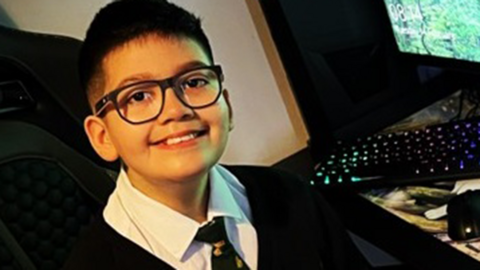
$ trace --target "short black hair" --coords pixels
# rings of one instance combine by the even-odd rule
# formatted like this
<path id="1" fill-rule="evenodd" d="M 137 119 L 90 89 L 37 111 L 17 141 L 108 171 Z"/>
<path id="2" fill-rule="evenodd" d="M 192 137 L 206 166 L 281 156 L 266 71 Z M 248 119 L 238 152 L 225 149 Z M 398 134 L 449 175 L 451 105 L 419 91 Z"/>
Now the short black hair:
<path id="1" fill-rule="evenodd" d="M 184 9 L 164 0 L 117 0 L 107 5 L 98 12 L 90 25 L 80 51 L 79 60 L 79 72 L 80 82 L 87 95 L 88 99 L 92 107 L 95 101 L 101 98 L 104 81 L 103 75 L 102 64 L 103 59 L 112 51 L 128 42 L 138 38 L 154 34 L 170 38 L 188 38 L 197 42 L 202 48 L 213 64 L 213 55 L 209 41 L 201 26 L 201 22 L 199 18 Z"/>

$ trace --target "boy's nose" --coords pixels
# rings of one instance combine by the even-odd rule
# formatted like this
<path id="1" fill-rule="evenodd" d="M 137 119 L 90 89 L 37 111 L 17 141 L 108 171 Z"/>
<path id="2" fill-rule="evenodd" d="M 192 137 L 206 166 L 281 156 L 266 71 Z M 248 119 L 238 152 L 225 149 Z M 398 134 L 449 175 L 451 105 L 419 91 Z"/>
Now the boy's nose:
<path id="1" fill-rule="evenodd" d="M 168 88 L 164 93 L 164 103 L 162 112 L 157 119 L 162 123 L 166 123 L 172 121 L 178 121 L 188 119 L 194 116 L 194 110 L 184 105 L 181 101 L 177 96 L 172 88 Z"/>

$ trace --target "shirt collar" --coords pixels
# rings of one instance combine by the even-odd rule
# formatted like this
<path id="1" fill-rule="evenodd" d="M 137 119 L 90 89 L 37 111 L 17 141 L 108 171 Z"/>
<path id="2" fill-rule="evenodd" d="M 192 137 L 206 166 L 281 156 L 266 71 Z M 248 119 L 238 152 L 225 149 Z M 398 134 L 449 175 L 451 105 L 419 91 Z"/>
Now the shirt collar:
<path id="1" fill-rule="evenodd" d="M 233 196 L 232 193 L 225 180 L 216 167 L 213 167 L 210 172 L 210 195 L 207 216 L 207 218 L 209 221 L 218 216 L 222 216 L 231 217 L 239 220 L 242 218 L 241 214 L 241 210 L 239 206 Z"/>
<path id="2" fill-rule="evenodd" d="M 177 259 L 181 260 L 196 235 L 198 228 L 202 225 L 192 219 L 177 212 L 163 204 L 148 197 L 132 186 L 125 171 L 122 169 L 119 175 L 117 185 L 118 195 L 123 207 L 132 220 L 139 228 L 143 232 L 148 234 L 147 238 L 157 242 Z M 233 218 L 239 220 L 242 218 L 241 211 L 221 173 L 219 173 L 216 167 L 212 167 L 209 175 L 210 187 L 210 195 L 207 214 L 208 222 L 215 217 L 222 216 Z"/>

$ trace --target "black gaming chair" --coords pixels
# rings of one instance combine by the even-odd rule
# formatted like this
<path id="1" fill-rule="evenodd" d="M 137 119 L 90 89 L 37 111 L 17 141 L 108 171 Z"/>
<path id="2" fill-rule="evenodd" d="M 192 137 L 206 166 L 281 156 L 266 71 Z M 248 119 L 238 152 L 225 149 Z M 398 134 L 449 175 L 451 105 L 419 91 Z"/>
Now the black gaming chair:
<path id="1" fill-rule="evenodd" d="M 118 165 L 104 163 L 98 158 L 89 144 L 82 127 L 82 120 L 88 113 L 88 105 L 79 87 L 76 68 L 76 58 L 81 42 L 74 39 L 52 35 L 37 34 L 0 27 L 0 269 L 60 269 L 79 235 L 106 201 L 114 186 L 114 172 Z"/>

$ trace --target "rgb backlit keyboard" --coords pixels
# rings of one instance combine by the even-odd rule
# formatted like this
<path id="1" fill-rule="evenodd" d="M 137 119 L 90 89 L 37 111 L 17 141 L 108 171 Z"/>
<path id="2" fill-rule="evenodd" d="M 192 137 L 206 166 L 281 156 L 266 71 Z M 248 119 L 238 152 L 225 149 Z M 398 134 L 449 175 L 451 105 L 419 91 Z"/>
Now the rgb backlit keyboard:
<path id="1" fill-rule="evenodd" d="M 442 180 L 454 180 L 480 177 L 480 119 L 477 118 L 426 127 L 422 129 L 385 134 L 379 134 L 359 139 L 352 143 L 346 144 L 339 141 L 333 152 L 315 166 L 315 176 L 311 184 L 320 187 L 379 187 L 383 186 Z"/>

